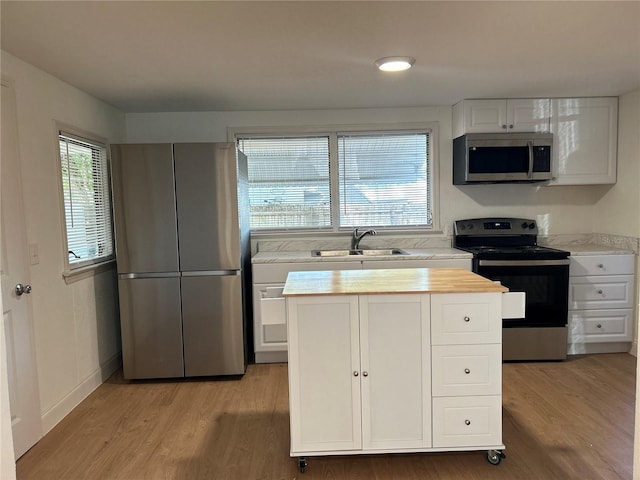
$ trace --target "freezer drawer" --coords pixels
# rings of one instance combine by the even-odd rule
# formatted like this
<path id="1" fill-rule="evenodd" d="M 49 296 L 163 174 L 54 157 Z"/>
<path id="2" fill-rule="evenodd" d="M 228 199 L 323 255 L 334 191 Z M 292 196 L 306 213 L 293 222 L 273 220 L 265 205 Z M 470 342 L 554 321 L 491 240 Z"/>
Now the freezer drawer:
<path id="1" fill-rule="evenodd" d="M 182 304 L 185 370 L 185 376 L 242 375 L 245 371 L 245 360 L 242 291 L 242 277 L 238 275 L 222 275 L 218 276 L 182 276 Z"/>
<path id="2" fill-rule="evenodd" d="M 180 277 L 166 278 L 119 279 L 120 310 L 124 377 L 128 379 L 161 378 L 184 377 L 182 342 L 182 329 L 180 311 Z"/>

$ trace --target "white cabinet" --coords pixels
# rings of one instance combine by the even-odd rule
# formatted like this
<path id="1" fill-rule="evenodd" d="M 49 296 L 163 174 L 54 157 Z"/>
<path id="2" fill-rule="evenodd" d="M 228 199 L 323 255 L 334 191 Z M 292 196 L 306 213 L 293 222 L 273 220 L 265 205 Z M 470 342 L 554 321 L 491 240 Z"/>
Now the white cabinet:
<path id="1" fill-rule="evenodd" d="M 524 132 L 536 132 L 545 133 L 549 132 L 551 112 L 550 99 L 482 99 L 478 100 L 464 100 L 453 106 L 453 138 L 469 133 Z"/>
<path id="2" fill-rule="evenodd" d="M 554 157 L 554 179 L 549 185 L 610 184 L 616 183 L 618 100 L 615 96 L 603 98 L 565 98 L 552 100 L 552 110 L 551 131 L 554 135 L 553 153 Z"/>
<path id="3" fill-rule="evenodd" d="M 287 296 L 289 344 L 289 377 L 291 456 L 305 457 L 314 455 L 419 452 L 455 450 L 502 450 L 502 416 L 501 293 L 466 293 L 462 294 L 399 294 Z"/>
<path id="4" fill-rule="evenodd" d="M 423 355 L 422 345 L 429 342 L 429 312 L 428 295 L 385 295 L 381 296 L 339 296 L 290 298 L 288 303 L 290 346 L 289 381 L 290 388 L 291 450 L 293 455 L 305 455 L 322 452 L 368 451 L 380 449 L 429 447 L 431 440 L 430 416 L 422 415 L 426 405 L 430 405 L 429 384 L 422 384 L 428 376 L 430 361 L 428 355 Z"/>
<path id="5" fill-rule="evenodd" d="M 579 255 L 571 256 L 569 287 L 569 310 L 568 314 L 569 332 L 569 354 L 628 351 L 632 337 L 632 324 L 635 289 L 635 277 L 634 272 L 635 258 L 633 254 L 624 254 L 620 255 Z"/>

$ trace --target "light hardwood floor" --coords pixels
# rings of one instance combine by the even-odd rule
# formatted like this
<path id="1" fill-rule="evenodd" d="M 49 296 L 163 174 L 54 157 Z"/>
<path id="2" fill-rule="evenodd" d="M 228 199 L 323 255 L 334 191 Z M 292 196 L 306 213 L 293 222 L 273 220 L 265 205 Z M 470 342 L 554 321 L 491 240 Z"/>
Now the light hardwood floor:
<path id="1" fill-rule="evenodd" d="M 17 462 L 17 475 L 20 480 L 69 480 L 152 479 L 207 480 L 351 479 L 355 480 L 496 479 L 581 479 L 631 479 L 632 471 L 636 359 L 627 353 L 571 357 L 567 362 L 539 363 L 511 363 L 503 365 L 503 435 L 507 458 L 498 466 L 489 465 L 484 452 L 330 457 L 310 457 L 307 472 L 299 474 L 296 460 L 289 457 L 287 369 L 286 364 L 250 365 L 243 379 L 127 382 L 117 373 L 94 392 Z"/>

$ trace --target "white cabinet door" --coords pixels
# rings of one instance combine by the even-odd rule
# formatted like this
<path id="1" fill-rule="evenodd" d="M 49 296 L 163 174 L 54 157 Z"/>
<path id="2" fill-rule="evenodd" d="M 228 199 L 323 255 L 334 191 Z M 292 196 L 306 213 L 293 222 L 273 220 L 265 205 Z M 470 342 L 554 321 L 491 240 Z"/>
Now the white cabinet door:
<path id="1" fill-rule="evenodd" d="M 424 346 L 430 344 L 429 313 L 429 295 L 371 295 L 360 297 L 361 374 L 362 390 L 362 430 L 363 450 L 431 447 L 430 401 L 431 397 L 429 378 L 430 372 L 430 354 Z"/>
<path id="2" fill-rule="evenodd" d="M 470 133 L 485 133 L 502 132 L 506 131 L 507 119 L 507 109 L 506 100 L 501 100 L 492 99 L 488 100 L 466 100 L 462 102 L 462 113 L 463 117 L 462 124 L 463 132 L 459 134 Z"/>
<path id="3" fill-rule="evenodd" d="M 358 296 L 312 296 L 308 297 L 289 297 L 287 304 L 289 343 L 289 375 L 291 454 L 296 455 L 312 452 L 361 450 L 361 411 L 358 300 Z"/>
<path id="4" fill-rule="evenodd" d="M 581 98 L 553 99 L 552 104 L 552 113 L 551 130 L 554 135 L 554 179 L 549 185 L 604 184 L 616 183 L 618 99 L 614 97 L 605 98 Z"/>
<path id="5" fill-rule="evenodd" d="M 550 99 L 511 99 L 507 101 L 507 125 L 508 131 L 519 132 L 529 132 L 546 133 L 550 131 L 550 122 L 551 112 Z"/>
<path id="6" fill-rule="evenodd" d="M 481 99 L 479 100 L 465 100 L 454 106 L 453 113 L 453 134 L 454 138 L 466 133 L 493 133 L 516 132 L 536 132 L 545 133 L 550 131 L 551 108 L 549 99 Z"/>

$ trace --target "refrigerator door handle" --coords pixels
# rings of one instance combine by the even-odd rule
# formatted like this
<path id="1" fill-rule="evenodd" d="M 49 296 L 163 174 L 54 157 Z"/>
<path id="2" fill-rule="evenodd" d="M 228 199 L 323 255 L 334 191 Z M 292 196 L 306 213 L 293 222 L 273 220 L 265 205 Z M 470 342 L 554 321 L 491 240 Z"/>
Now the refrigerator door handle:
<path id="1" fill-rule="evenodd" d="M 150 272 L 148 273 L 122 273 L 118 274 L 118 279 L 133 279 L 156 278 L 167 278 L 180 277 L 180 272 Z"/>
<path id="2" fill-rule="evenodd" d="M 212 270 L 210 271 L 193 271 L 181 272 L 181 277 L 189 277 L 210 276 L 241 276 L 241 270 Z"/>

